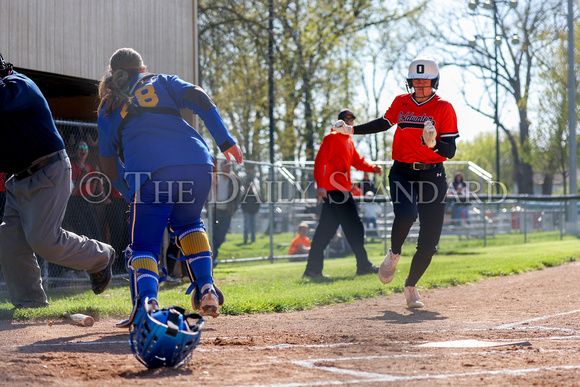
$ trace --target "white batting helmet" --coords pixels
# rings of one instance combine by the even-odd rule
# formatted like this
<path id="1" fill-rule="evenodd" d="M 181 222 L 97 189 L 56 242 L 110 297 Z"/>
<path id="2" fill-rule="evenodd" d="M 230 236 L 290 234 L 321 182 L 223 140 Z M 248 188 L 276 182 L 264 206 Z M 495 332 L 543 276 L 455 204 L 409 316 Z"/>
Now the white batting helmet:
<path id="1" fill-rule="evenodd" d="M 410 65 L 407 80 L 407 84 L 409 88 L 413 87 L 412 80 L 415 79 L 431 79 L 431 85 L 434 89 L 438 89 L 439 79 L 439 71 L 437 63 L 433 59 L 429 57 L 418 57 L 412 61 Z"/>

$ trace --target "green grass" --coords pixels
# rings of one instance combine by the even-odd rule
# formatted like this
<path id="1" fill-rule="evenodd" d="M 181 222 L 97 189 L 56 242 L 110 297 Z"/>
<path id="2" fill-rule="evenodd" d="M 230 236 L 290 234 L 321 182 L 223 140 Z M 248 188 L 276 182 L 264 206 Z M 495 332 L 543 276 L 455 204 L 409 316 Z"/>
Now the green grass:
<path id="1" fill-rule="evenodd" d="M 222 309 L 223 314 L 235 315 L 255 313 L 286 312 L 380 296 L 402 291 L 403 282 L 408 272 L 415 244 L 409 243 L 404 248 L 395 279 L 388 285 L 381 284 L 376 275 L 356 276 L 354 256 L 325 260 L 324 273 L 331 277 L 314 280 L 301 278 L 306 262 L 290 262 L 286 260 L 245 262 L 217 265 L 214 274 L 218 285 L 226 296 L 226 302 Z M 438 253 L 418 285 L 424 288 L 439 288 L 480 281 L 486 277 L 517 274 L 563 264 L 580 258 L 580 240 L 572 236 L 567 236 L 561 241 L 558 233 L 530 233 L 527 238 L 528 243 L 523 244 L 523 234 L 500 235 L 489 239 L 486 248 L 481 240 L 470 240 L 458 241 L 457 237 L 442 239 Z M 73 313 L 85 313 L 97 318 L 111 317 L 124 318 L 129 314 L 131 307 L 128 286 L 112 286 L 102 295 L 96 296 L 90 291 L 59 291 L 49 290 L 50 307 L 38 309 L 14 309 L 9 302 L 6 292 L 0 294 L 0 319 L 52 319 L 61 318 L 65 311 Z M 269 255 L 269 236 L 259 236 L 255 244 L 243 245 L 240 235 L 231 235 L 220 251 L 220 259 Z M 184 294 L 190 283 L 176 284 L 162 283 L 159 296 L 161 305 L 179 305 L 191 311 L 190 298 Z M 382 241 L 366 244 L 371 261 L 378 265 L 383 261 L 384 246 Z M 290 242 L 292 235 L 276 235 L 276 244 Z M 287 246 L 276 246 L 275 255 L 285 255 Z"/>

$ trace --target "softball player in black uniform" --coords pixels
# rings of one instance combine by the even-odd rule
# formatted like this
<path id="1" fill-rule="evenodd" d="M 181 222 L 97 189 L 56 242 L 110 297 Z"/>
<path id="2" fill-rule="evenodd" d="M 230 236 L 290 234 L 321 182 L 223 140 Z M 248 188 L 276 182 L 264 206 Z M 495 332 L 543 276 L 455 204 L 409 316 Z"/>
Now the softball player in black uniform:
<path id="1" fill-rule="evenodd" d="M 454 157 L 456 149 L 455 139 L 459 137 L 455 112 L 451 104 L 435 94 L 439 81 L 439 70 L 436 62 L 429 58 L 419 57 L 411 62 L 407 82 L 408 89 L 414 89 L 414 92 L 397 96 L 382 118 L 352 127 L 339 120 L 335 125 L 335 129 L 344 133 L 364 134 L 375 133 L 387 130 L 396 124 L 397 128 L 394 136 L 392 156 L 394 163 L 389 174 L 390 192 L 395 215 L 391 235 L 391 246 L 379 271 L 379 279 L 386 284 L 392 281 L 402 250 L 403 244 L 415 220 L 419 217 L 420 227 L 416 253 L 413 257 L 409 274 L 405 282 L 404 292 L 409 309 L 423 307 L 416 285 L 428 267 L 437 249 L 442 229 L 446 202 L 447 182 L 443 162 Z"/>

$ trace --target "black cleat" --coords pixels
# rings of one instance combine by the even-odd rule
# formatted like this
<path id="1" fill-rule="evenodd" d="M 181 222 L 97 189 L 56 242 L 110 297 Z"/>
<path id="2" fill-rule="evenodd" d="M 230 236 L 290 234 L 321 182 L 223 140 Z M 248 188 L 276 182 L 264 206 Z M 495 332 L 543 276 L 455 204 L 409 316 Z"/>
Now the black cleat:
<path id="1" fill-rule="evenodd" d="M 112 253 L 109 257 L 109 261 L 107 267 L 101 271 L 94 273 L 89 273 L 91 283 L 93 292 L 97 295 L 102 293 L 106 290 L 110 283 L 112 279 L 112 267 L 115 260 L 116 253 L 114 249 L 112 249 Z"/>
<path id="2" fill-rule="evenodd" d="M 375 266 L 376 265 L 371 265 L 371 266 L 365 269 L 358 269 L 356 273 L 356 275 L 360 275 L 375 274 L 379 272 L 379 267 Z"/>
<path id="3" fill-rule="evenodd" d="M 302 277 L 305 278 L 327 278 L 330 276 L 322 274 L 322 272 L 317 272 L 305 271 Z"/>

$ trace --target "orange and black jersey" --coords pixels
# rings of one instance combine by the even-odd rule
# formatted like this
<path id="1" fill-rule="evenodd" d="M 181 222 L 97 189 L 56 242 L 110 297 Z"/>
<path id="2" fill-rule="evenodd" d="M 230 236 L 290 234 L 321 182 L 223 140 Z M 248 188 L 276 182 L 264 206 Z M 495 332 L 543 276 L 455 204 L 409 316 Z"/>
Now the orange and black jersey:
<path id="1" fill-rule="evenodd" d="M 451 103 L 442 99 L 436 94 L 427 100 L 419 104 L 410 93 L 396 96 L 391 105 L 382 117 L 364 124 L 354 126 L 354 134 L 366 134 L 384 131 L 396 124 L 397 130 L 394 135 L 392 159 L 407 163 L 419 162 L 428 163 L 439 163 L 451 158 L 455 155 L 455 139 L 459 137 L 456 114 Z M 422 140 L 424 121 L 432 121 L 437 131 L 436 146 L 431 150 Z"/>

